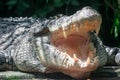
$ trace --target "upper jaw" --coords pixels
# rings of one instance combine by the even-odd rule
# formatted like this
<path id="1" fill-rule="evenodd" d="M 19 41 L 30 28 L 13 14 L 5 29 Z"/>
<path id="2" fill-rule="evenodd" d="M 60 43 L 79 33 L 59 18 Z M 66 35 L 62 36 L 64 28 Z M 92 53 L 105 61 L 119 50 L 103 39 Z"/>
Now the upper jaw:
<path id="1" fill-rule="evenodd" d="M 55 31 L 62 28 L 64 30 L 68 29 L 70 25 L 71 25 L 77 22 L 78 23 L 82 25 L 82 23 L 86 21 L 91 22 L 97 21 L 97 24 L 99 25 L 94 25 L 98 27 L 97 28 L 96 33 L 98 33 L 100 28 L 100 25 L 102 21 L 101 16 L 97 11 L 88 6 L 86 7 L 85 7 L 78 11 L 74 14 L 70 16 L 64 16 L 60 18 L 52 20 L 47 24 L 47 26 L 51 32 Z"/>

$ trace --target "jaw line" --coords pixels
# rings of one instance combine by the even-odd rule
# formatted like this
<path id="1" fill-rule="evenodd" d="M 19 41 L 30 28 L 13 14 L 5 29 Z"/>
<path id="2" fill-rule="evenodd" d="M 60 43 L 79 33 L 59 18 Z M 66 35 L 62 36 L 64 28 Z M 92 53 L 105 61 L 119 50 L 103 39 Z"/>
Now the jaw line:
<path id="1" fill-rule="evenodd" d="M 55 49 L 56 51 L 55 50 L 54 53 L 53 55 L 58 55 L 58 58 L 57 59 L 61 62 L 52 64 L 57 67 L 67 69 L 65 70 L 69 69 L 67 70 L 72 70 L 73 69 L 74 70 L 87 72 L 95 70 L 98 66 L 98 58 L 96 57 L 92 58 L 92 60 L 90 60 L 89 56 L 86 61 L 82 61 L 75 56 L 75 55 L 74 53 L 73 55 L 74 57 L 73 58 L 69 56 L 66 52 L 62 52 L 58 50 L 58 49 L 51 45 L 49 45 L 49 46 L 51 50 L 51 47 Z M 78 59 L 76 60 L 75 61 L 75 57 Z M 55 53 L 56 52 L 57 51 L 57 53 Z"/>

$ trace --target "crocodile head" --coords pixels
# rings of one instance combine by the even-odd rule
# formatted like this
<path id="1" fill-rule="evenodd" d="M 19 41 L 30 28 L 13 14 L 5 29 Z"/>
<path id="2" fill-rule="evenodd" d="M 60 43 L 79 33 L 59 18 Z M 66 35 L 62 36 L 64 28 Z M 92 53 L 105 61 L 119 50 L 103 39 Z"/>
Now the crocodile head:
<path id="1" fill-rule="evenodd" d="M 46 67 L 47 66 L 50 70 L 51 71 L 62 72 L 75 78 L 80 78 L 84 77 L 88 75 L 90 71 L 92 71 L 98 68 L 99 64 L 96 52 L 96 48 L 93 45 L 90 40 L 90 36 L 89 32 L 96 32 L 96 34 L 98 34 L 100 29 L 101 22 L 102 20 L 100 14 L 95 10 L 89 7 L 84 7 L 82 10 L 78 11 L 74 14 L 70 16 L 64 16 L 60 18 L 51 20 L 47 25 L 49 29 L 50 33 L 49 37 L 50 41 L 49 46 L 48 44 L 43 45 L 44 47 L 44 49 L 40 51 L 40 56 L 39 57 L 40 59 Z M 45 53 L 43 54 L 41 54 L 41 53 Z M 47 60 L 45 59 L 47 58 Z M 46 58 L 45 57 L 46 55 Z"/>

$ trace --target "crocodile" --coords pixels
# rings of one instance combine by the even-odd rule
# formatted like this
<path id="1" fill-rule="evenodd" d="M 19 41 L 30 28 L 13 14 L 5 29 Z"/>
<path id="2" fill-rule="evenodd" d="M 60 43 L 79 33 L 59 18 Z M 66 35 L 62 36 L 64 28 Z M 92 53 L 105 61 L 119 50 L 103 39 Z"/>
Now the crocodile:
<path id="1" fill-rule="evenodd" d="M 70 16 L 66 16 L 66 15 L 63 16 L 46 19 L 35 18 L 29 17 L 30 18 L 25 17 L 5 18 L 0 18 L 0 71 L 4 71 L 9 70 L 13 71 L 30 72 L 45 73 L 50 74 L 48 73 L 53 73 L 60 72 L 77 79 L 85 78 L 89 76 L 91 72 L 95 70 L 99 67 L 101 67 L 109 63 L 110 64 L 115 64 L 120 65 L 120 49 L 118 48 L 111 48 L 104 45 L 98 36 L 102 19 L 100 14 L 95 10 L 90 7 L 87 6 L 78 11 L 74 14 Z"/>

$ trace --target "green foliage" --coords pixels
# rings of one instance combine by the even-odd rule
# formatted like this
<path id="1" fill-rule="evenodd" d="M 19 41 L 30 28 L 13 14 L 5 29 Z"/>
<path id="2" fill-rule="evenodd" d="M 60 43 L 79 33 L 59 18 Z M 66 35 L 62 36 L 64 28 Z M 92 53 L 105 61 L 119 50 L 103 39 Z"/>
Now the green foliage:
<path id="1" fill-rule="evenodd" d="M 111 36 L 113 34 L 114 37 L 117 41 L 120 47 L 120 4 L 119 0 L 118 1 L 116 0 L 105 0 L 109 8 L 110 7 L 113 11 L 114 13 L 113 18 L 113 22 L 111 30 Z"/>
<path id="2" fill-rule="evenodd" d="M 120 18 L 119 18 L 115 16 L 113 26 L 112 31 L 111 29 L 111 34 L 114 33 L 114 37 L 116 38 L 120 37 L 118 36 L 120 32 Z"/>
<path id="3" fill-rule="evenodd" d="M 23 16 L 42 17 L 46 17 L 53 16 L 57 14 L 67 14 L 67 15 L 71 14 L 85 6 L 91 6 L 98 11 L 99 11 L 103 18 L 103 21 L 100 35 L 105 44 L 110 45 L 116 46 L 120 46 L 120 0 L 0 0 L 0 16 L 3 17 L 7 17 L 14 16 L 12 17 L 21 16 L 25 17 Z M 107 36 L 107 41 L 106 39 Z"/>
<path id="4" fill-rule="evenodd" d="M 65 5 L 67 7 L 63 8 L 66 10 L 67 13 L 68 6 L 72 5 L 73 6 L 79 6 L 79 2 L 78 1 L 80 0 L 9 0 L 5 1 L 0 1 L 0 7 L 3 7 L 5 6 L 6 10 L 7 11 L 3 11 L 5 10 L 2 8 L 1 12 L 8 12 L 10 13 L 10 15 L 5 13 L 4 16 L 8 16 L 12 15 L 10 16 L 16 16 L 14 15 L 19 16 L 27 16 L 42 17 L 46 17 L 49 13 L 54 12 L 55 9 L 58 8 L 59 8 Z M 6 4 L 1 4 L 4 3 Z"/>

